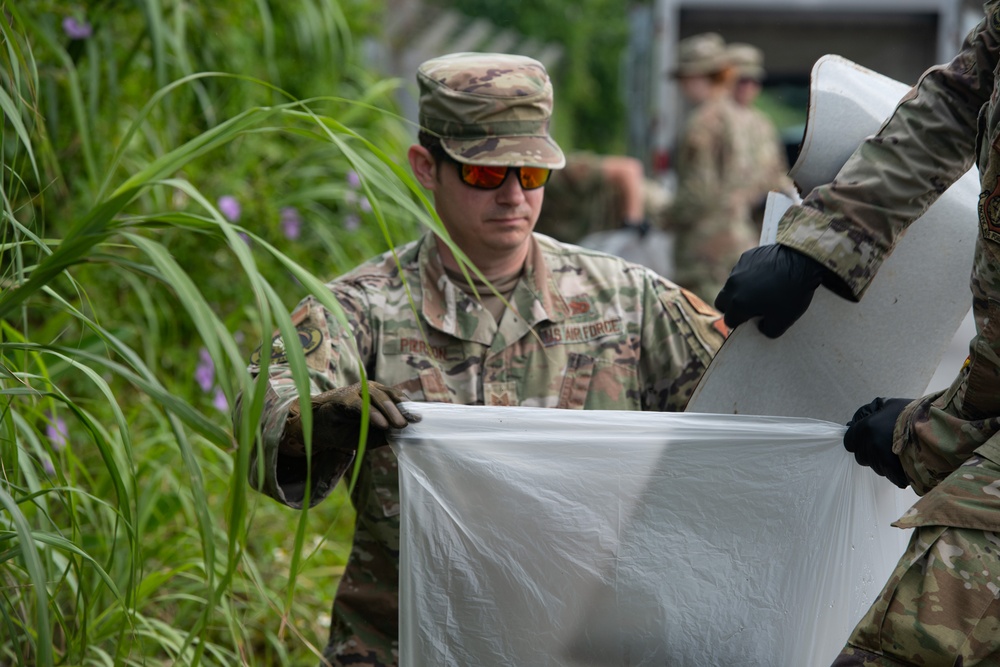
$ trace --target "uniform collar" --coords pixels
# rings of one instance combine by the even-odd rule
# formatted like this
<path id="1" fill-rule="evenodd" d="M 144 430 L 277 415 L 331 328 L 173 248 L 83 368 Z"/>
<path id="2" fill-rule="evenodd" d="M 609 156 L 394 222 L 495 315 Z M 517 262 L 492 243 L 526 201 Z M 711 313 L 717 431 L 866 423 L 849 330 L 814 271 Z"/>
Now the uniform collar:
<path id="1" fill-rule="evenodd" d="M 506 346 L 529 332 L 531 328 L 545 321 L 559 322 L 567 317 L 569 310 L 553 279 L 536 236 L 532 236 L 523 274 L 509 300 L 517 313 L 506 311 L 498 327 L 492 316 L 471 297 L 456 288 L 447 277 L 433 234 L 429 233 L 423 237 L 418 253 L 418 263 L 422 295 L 422 316 L 429 326 L 459 339 L 476 342 L 489 346 L 498 345 Z"/>

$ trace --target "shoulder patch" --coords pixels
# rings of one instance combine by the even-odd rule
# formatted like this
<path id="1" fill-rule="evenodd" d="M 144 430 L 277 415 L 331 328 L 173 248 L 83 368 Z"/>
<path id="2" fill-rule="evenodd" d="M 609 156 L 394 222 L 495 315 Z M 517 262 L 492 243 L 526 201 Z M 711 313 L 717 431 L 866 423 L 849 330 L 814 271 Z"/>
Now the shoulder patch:
<path id="1" fill-rule="evenodd" d="M 687 289 L 681 288 L 681 293 L 695 311 L 700 314 L 710 316 L 719 315 L 718 311 L 717 311 L 695 294 Z"/>
<path id="2" fill-rule="evenodd" d="M 297 330 L 297 337 L 305 355 L 308 356 L 319 348 L 323 338 L 320 330 L 314 327 L 302 327 Z M 272 337 L 270 356 L 272 363 L 287 363 L 287 345 L 279 332 Z M 262 345 L 252 353 L 250 360 L 252 364 L 259 365 L 262 359 Z"/>

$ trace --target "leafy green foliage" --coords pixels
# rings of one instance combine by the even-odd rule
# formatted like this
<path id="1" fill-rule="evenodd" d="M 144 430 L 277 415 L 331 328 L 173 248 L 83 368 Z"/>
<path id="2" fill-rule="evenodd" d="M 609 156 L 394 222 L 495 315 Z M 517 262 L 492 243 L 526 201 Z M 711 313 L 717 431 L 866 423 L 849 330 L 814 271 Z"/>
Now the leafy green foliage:
<path id="1" fill-rule="evenodd" d="M 249 490 L 246 475 L 264 386 L 252 383 L 245 369 L 250 352 L 276 329 L 291 332 L 288 309 L 307 292 L 323 292 L 323 281 L 437 223 L 416 183 L 397 164 L 412 133 L 393 111 L 394 82 L 380 79 L 360 64 L 356 44 L 375 28 L 380 7 L 374 0 L 307 0 L 207 3 L 156 0 L 77 4 L 43 0 L 31 3 L 1 3 L 7 20 L 0 22 L 0 110 L 3 114 L 0 239 L 0 664 L 315 664 L 329 624 L 329 605 L 349 547 L 353 516 L 344 488 L 311 511 L 294 513 Z M 249 408 L 234 428 L 228 412 L 241 392 Z M 291 353 L 291 364 L 304 372 L 302 354 Z"/>
<path id="2" fill-rule="evenodd" d="M 575 150 L 589 150 L 606 154 L 625 154 L 625 111 L 620 80 L 623 56 L 628 44 L 628 17 L 627 4 L 617 0 L 509 0 L 505 2 L 490 0 L 433 0 L 437 5 L 452 8 L 469 17 L 484 18 L 502 28 L 512 29 L 540 41 L 560 44 L 565 48 L 555 71 L 551 72 L 556 92 L 556 120 L 569 126 L 568 132 L 556 126 L 560 141 Z"/>

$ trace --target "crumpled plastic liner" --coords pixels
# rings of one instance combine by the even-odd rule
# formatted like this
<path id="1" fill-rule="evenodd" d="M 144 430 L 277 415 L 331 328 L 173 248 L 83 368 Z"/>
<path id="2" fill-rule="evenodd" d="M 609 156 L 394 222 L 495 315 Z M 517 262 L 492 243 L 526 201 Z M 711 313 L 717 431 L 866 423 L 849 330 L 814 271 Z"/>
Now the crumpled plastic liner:
<path id="1" fill-rule="evenodd" d="M 842 425 L 802 418 L 611 411 L 576 411 L 515 407 L 479 407 L 415 403 L 406 406 L 424 419 L 394 434 L 392 445 L 398 456 L 402 501 L 400 620 L 400 664 L 404 666 L 557 665 L 828 666 L 880 590 L 904 548 L 909 533 L 889 526 L 915 499 L 857 463 L 842 447 Z"/>

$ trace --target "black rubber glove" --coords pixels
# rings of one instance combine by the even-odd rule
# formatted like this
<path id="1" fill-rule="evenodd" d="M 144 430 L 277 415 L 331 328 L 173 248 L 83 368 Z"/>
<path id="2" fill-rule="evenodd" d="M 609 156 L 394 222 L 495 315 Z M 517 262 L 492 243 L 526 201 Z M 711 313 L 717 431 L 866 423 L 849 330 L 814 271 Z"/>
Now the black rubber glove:
<path id="1" fill-rule="evenodd" d="M 844 437 L 844 447 L 853 454 L 860 465 L 871 467 L 877 474 L 886 478 L 900 488 L 906 488 L 909 483 L 898 456 L 892 451 L 893 433 L 897 419 L 903 410 L 914 399 L 898 398 L 885 399 L 880 397 L 857 410 L 852 419 L 847 425 L 848 429 Z"/>
<path id="2" fill-rule="evenodd" d="M 334 449 L 346 452 L 355 452 L 359 443 L 363 403 L 361 383 L 335 389 L 311 397 L 313 416 L 313 452 L 319 452 Z M 390 428 L 400 429 L 421 419 L 398 405 L 407 399 L 400 391 L 373 381 L 368 381 L 368 388 L 370 401 L 368 438 L 366 446 L 372 448 L 386 445 L 386 431 Z M 305 456 L 304 436 L 298 402 L 291 405 L 280 445 L 280 453 L 292 456 Z"/>
<path id="3" fill-rule="evenodd" d="M 722 312 L 726 326 L 734 328 L 752 318 L 761 316 L 757 329 L 770 338 L 778 338 L 806 311 L 818 286 L 832 273 L 818 262 L 804 254 L 786 246 L 772 244 L 751 249 L 742 254 L 715 301 L 715 307 Z"/>

